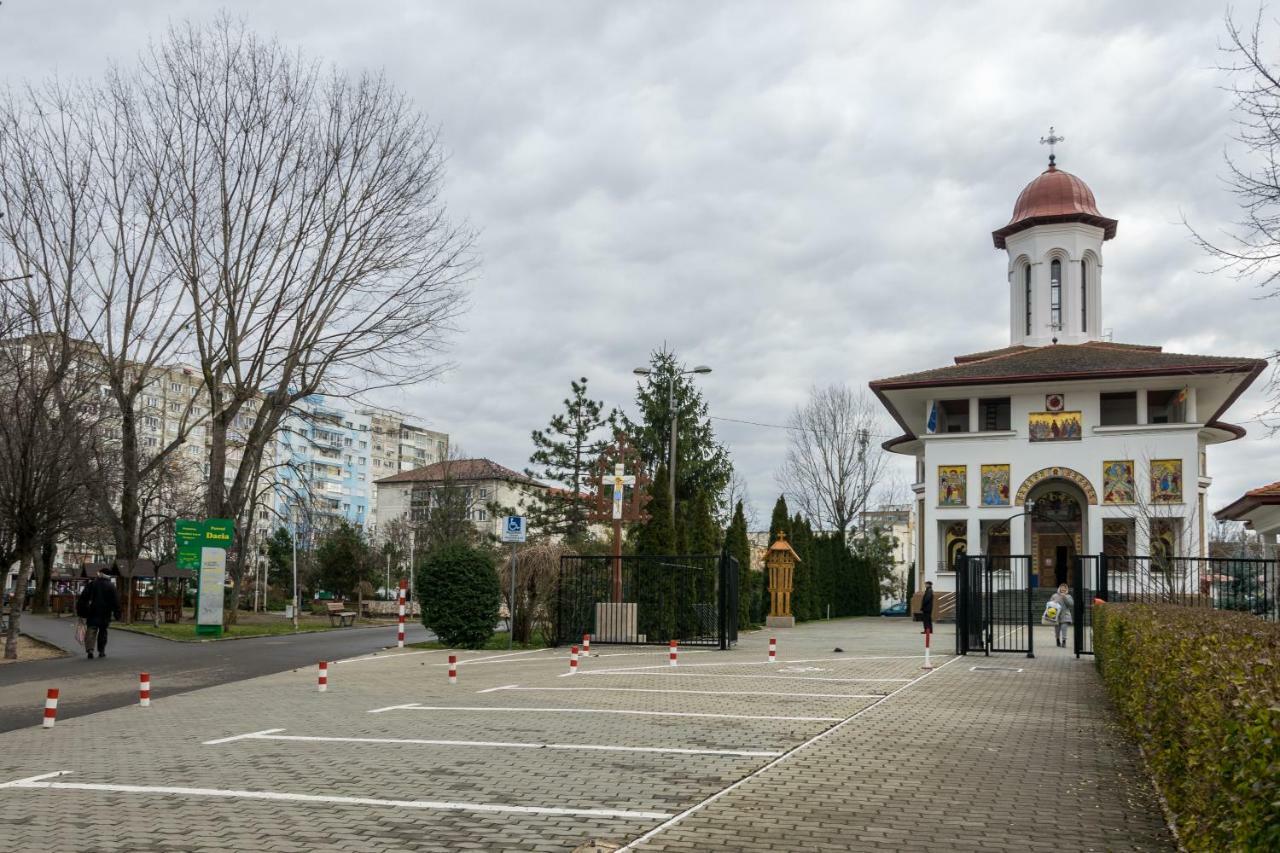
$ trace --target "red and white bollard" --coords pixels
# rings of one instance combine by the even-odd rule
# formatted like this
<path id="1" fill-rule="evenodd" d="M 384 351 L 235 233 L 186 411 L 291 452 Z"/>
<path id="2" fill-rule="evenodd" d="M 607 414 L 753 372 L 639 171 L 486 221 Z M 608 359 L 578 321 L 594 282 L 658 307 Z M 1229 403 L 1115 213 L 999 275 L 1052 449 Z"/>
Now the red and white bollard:
<path id="1" fill-rule="evenodd" d="M 924 664 L 922 668 L 927 671 L 933 669 L 930 656 L 931 636 L 931 630 L 926 629 L 924 633 L 925 641 L 925 656 Z"/>
<path id="2" fill-rule="evenodd" d="M 769 640 L 768 655 L 768 663 L 776 663 L 776 638 L 771 637 Z"/>
<path id="3" fill-rule="evenodd" d="M 678 645 L 676 640 L 671 640 L 669 644 L 669 660 L 670 666 L 677 666 Z"/>
<path id="4" fill-rule="evenodd" d="M 404 648 L 405 640 L 406 591 L 407 581 L 401 579 L 398 597 L 399 601 L 398 610 L 398 621 L 397 644 L 397 648 Z"/>
<path id="5" fill-rule="evenodd" d="M 590 653 L 590 634 L 584 634 L 582 644 L 582 652 L 584 656 L 589 655 Z"/>
<path id="6" fill-rule="evenodd" d="M 59 692 L 58 688 L 48 688 L 47 693 L 42 724 L 43 728 L 54 728 Z"/>
<path id="7" fill-rule="evenodd" d="M 456 655 L 450 655 L 448 659 L 449 666 L 448 671 L 449 682 L 452 686 L 457 683 L 457 659 Z"/>
<path id="8" fill-rule="evenodd" d="M 569 671 L 571 675 L 578 673 L 578 653 L 579 647 L 574 644 L 571 648 L 569 663 Z"/>
<path id="9" fill-rule="evenodd" d="M 151 684 L 149 673 L 141 673 L 139 684 L 140 701 L 139 703 L 141 707 L 150 707 Z"/>
<path id="10" fill-rule="evenodd" d="M 320 661 L 318 667 L 318 692 L 326 692 L 328 681 L 328 663 L 325 661 Z"/>

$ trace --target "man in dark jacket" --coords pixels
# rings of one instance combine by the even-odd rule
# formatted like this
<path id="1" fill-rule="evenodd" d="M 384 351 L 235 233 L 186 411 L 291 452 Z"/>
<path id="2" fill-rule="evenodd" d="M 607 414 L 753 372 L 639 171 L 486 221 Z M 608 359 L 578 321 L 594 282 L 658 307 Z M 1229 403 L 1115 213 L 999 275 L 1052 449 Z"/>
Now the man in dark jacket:
<path id="1" fill-rule="evenodd" d="M 921 602 L 921 610 L 924 632 L 932 633 L 933 627 L 933 615 L 934 595 L 932 582 L 926 582 L 925 589 Z"/>
<path id="2" fill-rule="evenodd" d="M 119 601 L 115 587 L 103 572 L 99 572 L 98 576 L 83 589 L 77 601 L 77 615 L 86 621 L 86 630 L 84 642 L 88 658 L 93 660 L 95 645 L 99 657 L 104 657 L 108 634 L 108 628 L 112 618 L 120 619 Z"/>

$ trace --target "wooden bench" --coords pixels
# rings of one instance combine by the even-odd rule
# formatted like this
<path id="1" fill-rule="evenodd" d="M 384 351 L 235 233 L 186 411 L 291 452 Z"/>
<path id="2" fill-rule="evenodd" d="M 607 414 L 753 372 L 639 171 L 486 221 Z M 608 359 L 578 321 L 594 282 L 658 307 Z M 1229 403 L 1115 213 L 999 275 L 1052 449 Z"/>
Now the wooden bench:
<path id="1" fill-rule="evenodd" d="M 348 626 L 352 626 L 357 615 L 355 612 L 346 610 L 343 602 L 335 601 L 326 602 L 326 609 L 331 621 L 331 625 L 336 625 L 340 627 Z"/>

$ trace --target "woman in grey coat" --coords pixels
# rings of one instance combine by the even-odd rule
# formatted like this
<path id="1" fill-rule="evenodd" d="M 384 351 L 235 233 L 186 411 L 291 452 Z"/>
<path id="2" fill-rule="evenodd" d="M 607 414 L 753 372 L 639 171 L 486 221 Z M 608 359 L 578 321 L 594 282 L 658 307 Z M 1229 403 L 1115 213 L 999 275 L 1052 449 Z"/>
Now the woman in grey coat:
<path id="1" fill-rule="evenodd" d="M 1055 639 L 1057 647 L 1065 647 L 1069 627 L 1073 622 L 1072 612 L 1074 603 L 1072 597 L 1069 593 L 1067 583 L 1059 586 L 1056 593 L 1051 596 L 1050 601 L 1058 603 L 1058 613 L 1055 626 Z"/>

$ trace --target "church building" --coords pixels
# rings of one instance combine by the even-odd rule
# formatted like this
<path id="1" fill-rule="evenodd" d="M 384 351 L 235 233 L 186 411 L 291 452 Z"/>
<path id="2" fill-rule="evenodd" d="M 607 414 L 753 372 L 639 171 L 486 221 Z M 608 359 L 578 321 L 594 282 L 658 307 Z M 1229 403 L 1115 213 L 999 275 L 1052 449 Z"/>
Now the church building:
<path id="1" fill-rule="evenodd" d="M 1051 153 L 1048 169 L 1028 184 L 1017 198 L 1010 222 L 992 233 L 995 248 L 1008 254 L 1009 346 L 955 357 L 952 365 L 873 381 L 870 386 L 904 432 L 884 447 L 915 459 L 914 493 L 917 512 L 917 588 L 932 580 L 939 592 L 955 591 L 955 563 L 961 554 L 1030 555 L 1030 583 L 1044 587 L 1072 581 L 1073 557 L 1081 554 L 1203 556 L 1206 550 L 1205 493 L 1211 482 L 1207 448 L 1242 437 L 1245 430 L 1224 420 L 1230 406 L 1267 365 L 1260 359 L 1165 352 L 1160 346 L 1112 342 L 1103 335 L 1104 244 L 1117 236 L 1117 221 L 1103 215 L 1085 181 L 1057 168 Z"/>

